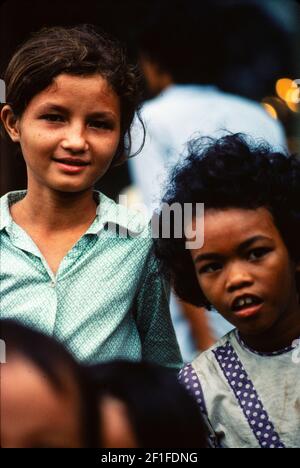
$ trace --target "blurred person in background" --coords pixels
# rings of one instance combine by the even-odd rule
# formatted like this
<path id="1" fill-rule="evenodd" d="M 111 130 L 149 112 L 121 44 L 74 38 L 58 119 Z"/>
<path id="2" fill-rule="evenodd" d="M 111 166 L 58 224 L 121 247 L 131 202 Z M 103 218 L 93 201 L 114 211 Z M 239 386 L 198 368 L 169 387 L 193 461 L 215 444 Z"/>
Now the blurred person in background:
<path id="1" fill-rule="evenodd" d="M 136 363 L 125 361 L 116 361 L 88 367 L 87 371 L 98 392 L 98 402 L 100 422 L 100 445 L 105 448 L 205 448 L 207 444 L 207 435 L 202 417 L 196 403 L 193 399 L 168 369 L 144 362 Z"/>
<path id="2" fill-rule="evenodd" d="M 263 34 L 270 30 L 276 43 L 271 44 L 274 60 L 277 53 L 276 44 L 280 44 L 280 50 L 285 49 L 280 43 L 284 33 L 259 6 L 238 2 L 224 6 L 224 2 L 185 2 L 177 1 L 171 5 L 167 2 L 155 6 L 139 36 L 140 60 L 149 94 L 153 98 L 144 104 L 142 115 L 146 128 L 146 142 L 141 154 L 129 162 L 133 179 L 139 191 L 143 201 L 151 211 L 157 207 L 169 171 L 185 154 L 185 143 L 193 136 L 221 136 L 228 131 L 246 133 L 257 139 L 263 138 L 274 147 L 281 149 L 287 145 L 284 130 L 278 121 L 273 120 L 259 104 L 249 99 L 222 91 L 217 85 L 222 82 L 232 82 L 232 90 L 237 89 L 233 83 L 243 78 L 242 67 L 247 65 L 245 77 L 249 82 L 254 81 L 251 67 L 259 53 L 257 49 L 250 51 L 250 44 L 257 35 L 262 41 L 261 50 L 266 51 L 270 45 L 263 47 Z M 171 313 L 184 360 L 187 361 L 196 354 L 198 350 L 205 350 L 231 329 L 230 325 L 213 310 L 208 314 L 204 311 L 176 299 L 173 294 L 171 301 Z M 260 66 L 267 77 L 268 71 L 268 64 L 264 61 Z M 242 56 L 240 40 L 245 44 L 246 54 Z M 247 18 L 247 34 L 243 28 Z M 139 129 L 137 125 L 136 137 L 139 141 Z M 250 94 L 254 95 L 253 86 Z"/>
<path id="3" fill-rule="evenodd" d="M 96 405 L 93 392 L 84 372 L 73 358 L 63 347 L 50 337 L 25 327 L 13 321 L 0 319 L 0 338 L 6 343 L 6 362 L 1 365 L 0 395 L 1 399 L 1 448 L 70 448 L 97 447 L 99 442 L 98 431 L 98 422 L 96 416 Z"/>

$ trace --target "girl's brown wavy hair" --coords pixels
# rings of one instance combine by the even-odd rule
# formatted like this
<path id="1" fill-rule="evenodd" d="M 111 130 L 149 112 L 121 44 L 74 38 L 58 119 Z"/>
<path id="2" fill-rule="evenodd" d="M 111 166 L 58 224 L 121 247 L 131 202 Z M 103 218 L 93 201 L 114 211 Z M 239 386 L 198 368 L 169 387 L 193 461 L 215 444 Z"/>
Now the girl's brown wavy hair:
<path id="1" fill-rule="evenodd" d="M 124 49 L 119 43 L 104 32 L 97 31 L 95 26 L 85 24 L 70 28 L 58 27 L 44 28 L 33 34 L 31 38 L 18 48 L 9 63 L 4 76 L 6 87 L 6 103 L 11 106 L 16 118 L 20 118 L 29 103 L 34 96 L 51 85 L 54 79 L 62 73 L 73 75 L 86 76 L 98 73 L 106 80 L 120 99 L 121 109 L 121 135 L 119 147 L 111 165 L 118 165 L 130 157 L 139 153 L 143 147 L 144 137 L 140 149 L 131 155 L 132 143 L 131 129 L 133 121 L 136 114 L 145 136 L 144 126 L 139 114 L 139 108 L 142 98 L 140 74 L 136 66 L 129 64 Z"/>

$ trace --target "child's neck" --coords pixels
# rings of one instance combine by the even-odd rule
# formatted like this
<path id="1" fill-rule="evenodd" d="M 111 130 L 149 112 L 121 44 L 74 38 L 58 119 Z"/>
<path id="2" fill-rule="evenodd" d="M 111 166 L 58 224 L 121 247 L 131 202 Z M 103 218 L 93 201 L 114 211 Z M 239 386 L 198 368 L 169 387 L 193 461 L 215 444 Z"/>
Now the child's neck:
<path id="1" fill-rule="evenodd" d="M 93 196 L 93 190 L 79 193 L 67 193 L 51 191 L 47 190 L 41 191 L 38 195 L 29 189 L 25 197 L 19 202 L 12 206 L 11 211 L 14 218 L 22 224 L 33 225 L 40 228 L 46 232 L 68 230 L 83 225 L 90 225 L 96 215 L 97 206 Z"/>
<path id="2" fill-rule="evenodd" d="M 282 350 L 292 346 L 294 341 L 300 337 L 300 306 L 297 302 L 293 311 L 285 316 L 282 320 L 280 320 L 270 329 L 257 335 L 247 335 L 240 333 L 242 339 L 246 345 L 255 350 L 262 353 L 270 353 Z"/>

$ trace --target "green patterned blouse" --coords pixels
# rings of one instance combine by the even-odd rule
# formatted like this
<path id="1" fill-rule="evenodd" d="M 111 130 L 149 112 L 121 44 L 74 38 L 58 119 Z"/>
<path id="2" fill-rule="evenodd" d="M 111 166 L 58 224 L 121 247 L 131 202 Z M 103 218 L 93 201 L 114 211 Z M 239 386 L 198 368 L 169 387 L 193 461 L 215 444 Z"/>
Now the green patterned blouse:
<path id="1" fill-rule="evenodd" d="M 26 192 L 10 192 L 1 198 L 0 249 L 1 290 L 0 307 L 0 317 L 14 319 L 24 324 L 35 328 L 59 340 L 82 362 L 93 363 L 115 359 L 145 360 L 173 368 L 181 367 L 181 358 L 169 312 L 168 301 L 168 290 L 158 274 L 149 227 L 143 228 L 138 215 L 117 204 L 98 192 L 94 192 L 98 203 L 97 216 L 88 230 L 64 258 L 55 277 L 36 245 L 26 232 L 14 222 L 10 214 L 10 206 L 25 196 Z"/>

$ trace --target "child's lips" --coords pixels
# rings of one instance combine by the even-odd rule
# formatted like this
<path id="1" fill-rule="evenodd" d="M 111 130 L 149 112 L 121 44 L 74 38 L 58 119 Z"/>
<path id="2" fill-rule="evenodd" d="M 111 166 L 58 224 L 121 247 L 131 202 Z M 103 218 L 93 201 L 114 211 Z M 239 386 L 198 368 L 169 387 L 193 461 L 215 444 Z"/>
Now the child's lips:
<path id="1" fill-rule="evenodd" d="M 61 169 L 62 171 L 70 174 L 74 174 L 82 172 L 90 163 L 89 161 L 85 161 L 81 159 L 71 158 L 63 158 L 59 159 L 57 158 L 53 158 L 53 159 L 58 165 Z"/>
<path id="2" fill-rule="evenodd" d="M 252 305 L 239 311 L 235 311 L 233 312 L 236 317 L 243 319 L 245 319 L 257 316 L 260 312 L 262 308 L 263 304 L 263 302 L 261 303 L 256 305 Z"/>

